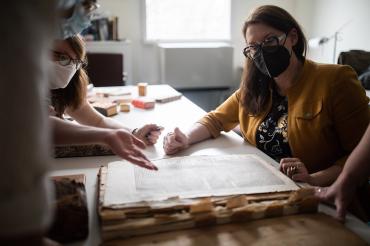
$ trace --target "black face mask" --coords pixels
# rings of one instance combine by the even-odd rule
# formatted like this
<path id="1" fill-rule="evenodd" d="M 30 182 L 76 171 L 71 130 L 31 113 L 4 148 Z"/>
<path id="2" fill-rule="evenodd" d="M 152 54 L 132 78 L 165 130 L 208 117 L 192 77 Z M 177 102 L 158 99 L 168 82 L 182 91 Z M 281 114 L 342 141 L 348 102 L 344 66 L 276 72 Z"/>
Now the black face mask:
<path id="1" fill-rule="evenodd" d="M 257 68 L 264 74 L 272 78 L 278 76 L 285 71 L 288 67 L 290 63 L 290 59 L 291 55 L 285 46 L 281 45 L 280 45 L 276 48 L 275 46 L 274 51 L 272 51 L 268 50 L 268 47 L 260 48 L 254 56 L 253 61 Z"/>

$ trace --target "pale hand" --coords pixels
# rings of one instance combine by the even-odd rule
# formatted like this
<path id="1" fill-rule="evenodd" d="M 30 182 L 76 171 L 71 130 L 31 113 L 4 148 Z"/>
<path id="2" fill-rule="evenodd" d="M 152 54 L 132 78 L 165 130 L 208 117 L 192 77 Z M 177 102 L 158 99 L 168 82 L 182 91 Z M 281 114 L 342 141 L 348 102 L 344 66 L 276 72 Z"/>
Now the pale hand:
<path id="1" fill-rule="evenodd" d="M 329 187 L 317 187 L 315 190 L 315 195 L 322 201 L 327 202 L 334 203 L 336 207 L 336 218 L 341 221 L 344 221 L 346 213 L 346 210 L 348 206 L 352 201 L 356 192 L 356 184 L 346 184 L 340 177 Z"/>
<path id="2" fill-rule="evenodd" d="M 303 163 L 297 158 L 282 158 L 280 162 L 280 170 L 294 181 L 299 182 L 304 182 L 309 183 L 309 181 L 311 177 L 307 169 Z"/>
<path id="3" fill-rule="evenodd" d="M 171 155 L 176 153 L 184 149 L 188 148 L 189 144 L 189 142 L 188 138 L 184 133 L 179 130 L 179 128 L 175 128 L 173 132 L 168 133 L 164 138 L 163 145 L 164 150 L 167 155 Z"/>
<path id="4" fill-rule="evenodd" d="M 107 130 L 106 134 L 104 137 L 103 142 L 108 145 L 115 154 L 128 161 L 132 163 L 147 169 L 154 170 L 159 170 L 138 148 L 145 149 L 145 143 L 140 140 L 126 130 L 122 129 L 118 129 L 116 130 Z"/>
<path id="5" fill-rule="evenodd" d="M 133 134 L 147 145 L 154 145 L 157 141 L 163 129 L 163 127 L 161 127 L 155 124 L 147 124 L 140 128 L 136 130 L 135 130 Z"/>

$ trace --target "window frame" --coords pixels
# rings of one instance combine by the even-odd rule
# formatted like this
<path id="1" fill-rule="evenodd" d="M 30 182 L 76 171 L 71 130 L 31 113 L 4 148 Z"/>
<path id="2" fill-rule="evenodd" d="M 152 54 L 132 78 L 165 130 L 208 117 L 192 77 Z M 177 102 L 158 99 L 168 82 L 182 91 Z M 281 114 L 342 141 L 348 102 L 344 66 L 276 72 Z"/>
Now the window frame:
<path id="1" fill-rule="evenodd" d="M 232 26 L 231 21 L 232 23 L 231 16 L 232 4 L 232 0 L 229 0 L 230 8 L 230 13 L 229 18 L 230 16 L 229 25 L 229 38 L 225 39 L 177 39 L 173 39 L 169 40 L 161 39 L 156 40 L 147 38 L 147 27 L 146 23 L 147 18 L 146 11 L 146 0 L 141 0 L 141 6 L 142 26 L 142 34 L 143 42 L 146 44 L 170 43 L 226 43 L 230 44 L 232 40 L 232 31 L 231 33 Z"/>

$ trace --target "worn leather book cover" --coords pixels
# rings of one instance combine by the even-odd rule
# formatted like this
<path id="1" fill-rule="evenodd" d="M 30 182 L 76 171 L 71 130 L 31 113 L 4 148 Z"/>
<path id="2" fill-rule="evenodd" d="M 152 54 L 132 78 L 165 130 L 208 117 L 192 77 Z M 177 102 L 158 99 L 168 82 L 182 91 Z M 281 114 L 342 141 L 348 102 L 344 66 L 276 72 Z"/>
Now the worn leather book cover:
<path id="1" fill-rule="evenodd" d="M 55 158 L 80 157 L 95 156 L 99 156 L 114 155 L 114 154 L 109 147 L 103 145 L 95 144 L 90 144 L 88 145 L 76 145 L 60 146 L 56 146 L 54 149 L 54 154 Z"/>
<path id="2" fill-rule="evenodd" d="M 55 217 L 48 233 L 48 237 L 61 243 L 67 243 L 79 240 L 82 240 L 87 238 L 89 231 L 88 227 L 89 223 L 85 183 L 86 177 L 82 173 L 77 175 L 57 176 L 51 178 L 55 187 L 55 193 L 56 197 L 54 202 L 55 210 Z"/>

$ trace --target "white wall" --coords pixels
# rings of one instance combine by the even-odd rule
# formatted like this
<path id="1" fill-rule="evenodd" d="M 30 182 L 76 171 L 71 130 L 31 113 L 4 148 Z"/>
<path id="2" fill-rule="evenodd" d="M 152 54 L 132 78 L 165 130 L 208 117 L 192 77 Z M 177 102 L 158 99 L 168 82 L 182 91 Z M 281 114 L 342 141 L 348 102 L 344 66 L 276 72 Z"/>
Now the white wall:
<path id="1" fill-rule="evenodd" d="M 349 20 L 353 20 L 342 32 L 342 41 L 338 42 L 338 55 L 341 50 L 358 49 L 365 49 L 370 50 L 370 32 L 369 28 L 370 20 L 370 0 L 355 0 L 351 1 L 347 0 L 232 0 L 231 15 L 231 43 L 234 47 L 234 67 L 235 71 L 234 76 L 230 81 L 231 85 L 238 85 L 239 81 L 238 67 L 242 66 L 244 58 L 241 52 L 245 44 L 241 31 L 243 23 L 248 14 L 254 7 L 265 4 L 273 4 L 282 7 L 292 14 L 301 24 L 308 38 L 333 34 L 336 29 Z M 154 45 L 143 43 L 144 12 L 142 0 L 98 0 L 103 9 L 110 12 L 111 14 L 119 17 L 119 38 L 129 38 L 132 42 L 133 74 L 133 82 L 146 81 L 152 84 L 158 83 L 160 74 L 158 51 Z M 332 62 L 333 43 L 330 42 L 320 49 L 309 49 L 309 57 L 315 60 L 323 62 Z"/>
<path id="2" fill-rule="evenodd" d="M 304 17 L 304 24 L 309 27 L 308 34 L 308 38 L 310 38 L 333 35 L 335 31 L 339 29 L 344 24 L 349 21 L 351 22 L 342 29 L 340 36 L 341 40 L 337 42 L 336 60 L 341 51 L 347 51 L 351 49 L 359 49 L 370 50 L 370 0 L 309 0 L 296 0 L 296 15 Z M 312 49 L 310 47 L 308 57 L 314 60 L 327 63 L 331 63 L 332 61 L 334 43 L 331 41 L 320 48 Z"/>

